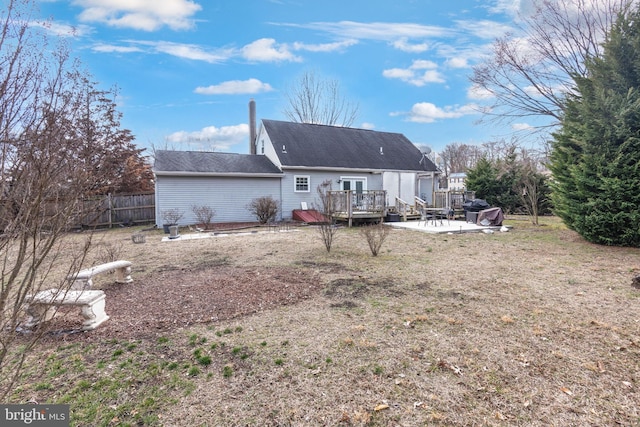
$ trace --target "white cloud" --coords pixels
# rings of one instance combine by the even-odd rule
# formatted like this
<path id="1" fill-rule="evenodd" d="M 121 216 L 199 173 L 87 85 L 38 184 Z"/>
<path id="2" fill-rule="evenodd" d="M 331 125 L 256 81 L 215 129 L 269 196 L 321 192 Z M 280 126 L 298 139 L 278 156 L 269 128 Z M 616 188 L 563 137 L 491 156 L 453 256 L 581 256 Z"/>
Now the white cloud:
<path id="1" fill-rule="evenodd" d="M 438 67 L 436 63 L 432 61 L 426 60 L 415 60 L 412 64 L 410 68 L 418 70 L 423 69 L 434 69 Z"/>
<path id="2" fill-rule="evenodd" d="M 437 71 L 438 65 L 432 61 L 422 60 L 415 60 L 410 67 L 405 69 L 397 68 L 388 69 L 383 71 L 383 76 L 387 78 L 396 78 L 415 86 L 421 87 L 428 83 L 443 83 L 445 81 L 441 74 Z"/>
<path id="3" fill-rule="evenodd" d="M 414 76 L 415 72 L 409 69 L 392 68 L 392 69 L 383 70 L 383 76 L 387 78 L 395 78 L 400 79 L 406 81 L 410 79 Z"/>
<path id="4" fill-rule="evenodd" d="M 442 108 L 436 106 L 435 104 L 427 102 L 423 102 L 421 103 L 414 104 L 410 112 L 406 113 L 398 112 L 391 113 L 392 116 L 397 116 L 404 115 L 408 116 L 408 121 L 420 123 L 431 123 L 438 120 L 459 118 L 465 116 L 465 115 L 478 114 L 478 107 L 474 104 L 469 104 L 462 106 L 449 106 Z"/>
<path id="5" fill-rule="evenodd" d="M 471 34 L 477 37 L 484 39 L 492 40 L 514 30 L 511 26 L 499 22 L 487 20 L 460 20 L 455 22 L 457 23 L 458 27 Z"/>
<path id="6" fill-rule="evenodd" d="M 298 42 L 293 43 L 292 48 L 294 50 L 302 50 L 314 52 L 328 52 L 339 51 L 343 50 L 348 47 L 352 46 L 358 43 L 358 40 L 353 39 L 343 41 L 331 43 L 317 44 L 309 44 Z"/>
<path id="7" fill-rule="evenodd" d="M 493 13 L 504 13 L 509 15 L 513 17 L 517 16 L 520 8 L 521 0 L 496 0 L 494 5 L 489 7 L 489 11 Z"/>
<path id="8" fill-rule="evenodd" d="M 467 98 L 474 100 L 485 100 L 493 98 L 494 96 L 489 90 L 480 87 L 475 84 L 467 89 Z"/>
<path id="9" fill-rule="evenodd" d="M 157 53 L 162 53 L 190 60 L 204 61 L 210 63 L 215 63 L 225 61 L 235 53 L 232 50 L 228 49 L 226 50 L 210 51 L 204 49 L 200 46 L 191 44 L 185 44 L 163 41 L 152 42 L 144 41 L 129 40 L 125 42 L 137 45 L 148 46 L 152 48 Z"/>
<path id="10" fill-rule="evenodd" d="M 446 64 L 451 68 L 465 68 L 470 67 L 468 63 L 467 58 L 461 57 L 455 57 L 447 60 Z"/>
<path id="11" fill-rule="evenodd" d="M 198 131 L 191 132 L 181 131 L 170 134 L 166 138 L 167 143 L 178 144 L 186 144 L 194 146 L 201 150 L 203 148 L 221 151 L 229 150 L 234 145 L 246 142 L 249 136 L 249 126 L 246 124 L 238 124 L 240 125 L 218 127 L 212 126 L 206 127 Z"/>
<path id="12" fill-rule="evenodd" d="M 423 43 L 413 44 L 409 43 L 408 37 L 401 37 L 401 38 L 392 42 L 392 46 L 397 49 L 405 52 L 414 53 L 421 53 L 427 51 L 429 47 L 427 43 Z"/>
<path id="13" fill-rule="evenodd" d="M 73 26 L 53 21 L 32 21 L 28 24 L 32 27 L 42 28 L 47 32 L 60 37 L 80 37 L 90 33 L 91 29 L 85 25 L 81 25 Z"/>
<path id="14" fill-rule="evenodd" d="M 227 59 L 224 55 L 220 55 L 203 50 L 200 46 L 194 45 L 169 42 L 161 42 L 156 45 L 156 50 L 175 56 L 188 59 L 204 61 L 212 63 Z"/>
<path id="15" fill-rule="evenodd" d="M 242 47 L 242 56 L 248 60 L 262 62 L 270 62 L 289 61 L 298 62 L 302 60 L 290 52 L 288 46 L 283 44 L 277 44 L 275 40 L 270 38 L 262 38 Z"/>
<path id="16" fill-rule="evenodd" d="M 443 27 L 409 23 L 394 23 L 380 22 L 366 23 L 351 21 L 342 21 L 338 22 L 317 22 L 306 24 L 277 24 L 288 26 L 304 28 L 331 33 L 345 38 L 366 39 L 389 41 L 393 42 L 399 39 L 419 39 L 423 40 L 430 37 L 441 37 L 451 35 L 452 31 Z"/>
<path id="17" fill-rule="evenodd" d="M 436 47 L 436 52 L 439 57 L 447 58 L 446 63 L 449 68 L 468 68 L 474 63 L 480 60 L 483 60 L 492 55 L 492 45 L 487 43 L 478 45 L 461 43 L 454 46 L 447 44 L 438 44 Z"/>
<path id="18" fill-rule="evenodd" d="M 174 30 L 182 30 L 191 28 L 194 24 L 192 16 L 202 8 L 200 5 L 190 0 L 95 0 L 75 0 L 71 3 L 84 9 L 79 16 L 80 20 L 86 22 L 99 22 L 109 26 L 147 31 L 154 31 L 166 26 Z"/>
<path id="19" fill-rule="evenodd" d="M 539 0 L 495 0 L 495 4 L 487 9 L 491 12 L 499 14 L 502 13 L 506 14 L 513 18 L 518 18 L 522 16 L 529 16 L 535 13 Z M 595 2 L 599 2 L 602 0 L 587 0 L 580 3 L 588 6 Z M 570 1 L 564 3 L 568 8 L 575 7 L 576 3 Z"/>
<path id="20" fill-rule="evenodd" d="M 511 126 L 514 131 L 525 131 L 534 129 L 534 127 L 526 123 L 515 123 Z"/>
<path id="21" fill-rule="evenodd" d="M 253 78 L 243 81 L 239 80 L 235 80 L 223 82 L 217 85 L 213 85 L 206 87 L 197 87 L 194 92 L 200 94 L 208 95 L 229 94 L 253 94 L 272 91 L 273 89 L 270 84 L 264 83 L 257 79 Z"/>
<path id="22" fill-rule="evenodd" d="M 92 47 L 93 51 L 106 53 L 110 53 L 114 52 L 119 53 L 127 53 L 140 52 L 144 51 L 140 48 L 135 46 L 119 46 L 108 44 L 97 44 Z"/>
<path id="23" fill-rule="evenodd" d="M 375 129 L 375 124 L 368 122 L 363 122 L 360 126 L 361 130 L 362 129 L 372 130 Z"/>

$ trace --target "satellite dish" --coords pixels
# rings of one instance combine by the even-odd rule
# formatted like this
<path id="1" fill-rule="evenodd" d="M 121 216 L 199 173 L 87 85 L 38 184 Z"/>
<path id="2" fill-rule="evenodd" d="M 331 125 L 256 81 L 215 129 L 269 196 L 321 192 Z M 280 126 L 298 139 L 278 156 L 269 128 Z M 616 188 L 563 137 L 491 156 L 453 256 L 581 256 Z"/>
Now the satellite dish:
<path id="1" fill-rule="evenodd" d="M 417 146 L 421 152 L 421 158 L 419 162 L 419 164 L 422 164 L 425 159 L 428 159 L 428 156 L 431 152 L 432 151 L 430 147 L 425 145 L 424 145 Z"/>
<path id="2" fill-rule="evenodd" d="M 422 155 L 427 155 L 431 153 L 431 151 L 432 151 L 430 147 L 426 145 L 418 145 L 417 148 L 424 154 Z"/>

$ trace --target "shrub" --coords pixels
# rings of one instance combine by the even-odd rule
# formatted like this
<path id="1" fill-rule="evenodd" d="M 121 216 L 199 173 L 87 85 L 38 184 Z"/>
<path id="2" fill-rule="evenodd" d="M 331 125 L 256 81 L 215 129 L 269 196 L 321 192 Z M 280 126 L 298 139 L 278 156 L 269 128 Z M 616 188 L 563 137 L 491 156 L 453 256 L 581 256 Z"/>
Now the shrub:
<path id="1" fill-rule="evenodd" d="M 195 204 L 190 207 L 195 216 L 198 222 L 198 224 L 202 224 L 207 229 L 209 228 L 216 213 L 214 209 L 209 206 L 203 205 L 195 205 Z"/>
<path id="2" fill-rule="evenodd" d="M 161 214 L 165 224 L 177 224 L 179 220 L 183 217 L 184 213 L 183 211 L 177 208 L 170 208 L 172 209 L 167 209 L 162 211 Z"/>
<path id="3" fill-rule="evenodd" d="M 247 208 L 258 220 L 261 224 L 263 224 L 274 221 L 279 211 L 278 202 L 270 196 L 264 196 L 252 200 L 247 207 Z"/>
<path id="4" fill-rule="evenodd" d="M 316 190 L 320 199 L 321 205 L 320 209 L 322 213 L 328 220 L 319 224 L 318 225 L 318 231 L 328 253 L 330 253 L 337 230 L 336 223 L 333 214 L 333 204 L 329 192 L 331 189 L 331 181 L 327 180 L 318 186 Z"/>
<path id="5" fill-rule="evenodd" d="M 379 252 L 381 247 L 389 233 L 389 227 L 385 225 L 381 222 L 373 225 L 366 226 L 361 229 L 361 234 L 365 236 L 370 249 L 373 256 L 377 256 Z"/>

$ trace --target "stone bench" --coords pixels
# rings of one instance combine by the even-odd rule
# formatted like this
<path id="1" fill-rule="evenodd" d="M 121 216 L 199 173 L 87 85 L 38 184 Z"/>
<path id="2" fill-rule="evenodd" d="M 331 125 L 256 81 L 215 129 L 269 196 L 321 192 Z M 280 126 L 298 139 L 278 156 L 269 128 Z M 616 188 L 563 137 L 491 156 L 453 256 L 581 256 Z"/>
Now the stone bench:
<path id="1" fill-rule="evenodd" d="M 52 319 L 56 314 L 58 307 L 65 306 L 80 307 L 83 319 L 82 330 L 90 330 L 94 329 L 110 318 L 105 311 L 105 293 L 100 290 L 71 290 L 67 291 L 55 289 L 51 289 L 42 291 L 27 299 L 28 303 L 27 311 L 28 317 L 24 327 L 31 328 L 41 323 Z"/>
<path id="2" fill-rule="evenodd" d="M 82 270 L 67 277 L 72 282 L 71 289 L 78 290 L 91 289 L 93 285 L 92 277 L 102 273 L 114 271 L 116 272 L 116 283 L 130 283 L 134 280 L 131 277 L 131 269 L 132 263 L 128 261 L 120 260 L 99 265 Z"/>

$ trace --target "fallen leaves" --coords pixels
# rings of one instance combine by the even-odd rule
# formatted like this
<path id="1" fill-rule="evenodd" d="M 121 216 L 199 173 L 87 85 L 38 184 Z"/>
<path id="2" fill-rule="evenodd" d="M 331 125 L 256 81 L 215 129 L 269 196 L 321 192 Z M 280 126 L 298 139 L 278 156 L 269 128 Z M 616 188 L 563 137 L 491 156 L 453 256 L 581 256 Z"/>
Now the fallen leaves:
<path id="1" fill-rule="evenodd" d="M 531 361 L 523 354 L 520 354 L 516 359 L 517 362 L 523 367 L 528 367 L 531 365 Z"/>
<path id="2" fill-rule="evenodd" d="M 514 319 L 510 316 L 508 315 L 504 315 L 501 317 L 501 321 L 506 324 L 510 324 L 514 323 Z"/>
<path id="3" fill-rule="evenodd" d="M 425 322 L 428 320 L 428 316 L 424 315 L 417 315 L 417 316 L 410 318 L 405 319 L 403 325 L 408 328 L 412 328 L 416 326 L 414 325 L 419 322 Z"/>
<path id="4" fill-rule="evenodd" d="M 451 371 L 452 372 L 456 375 L 461 376 L 463 373 L 461 369 L 457 366 L 450 363 L 442 359 L 439 359 L 437 365 L 439 368 Z"/>
<path id="5" fill-rule="evenodd" d="M 582 365 L 585 367 L 585 368 L 596 373 L 605 373 L 606 371 L 602 362 L 600 361 L 596 361 L 598 362 L 588 362 Z"/>

